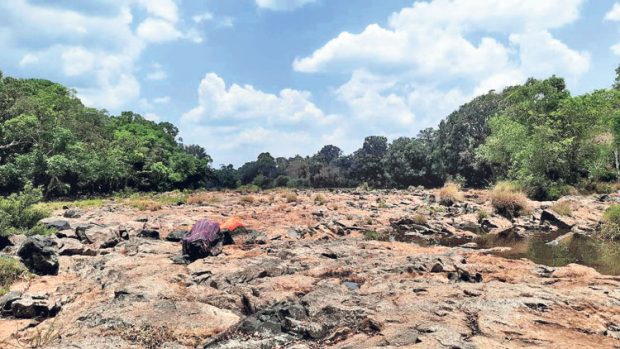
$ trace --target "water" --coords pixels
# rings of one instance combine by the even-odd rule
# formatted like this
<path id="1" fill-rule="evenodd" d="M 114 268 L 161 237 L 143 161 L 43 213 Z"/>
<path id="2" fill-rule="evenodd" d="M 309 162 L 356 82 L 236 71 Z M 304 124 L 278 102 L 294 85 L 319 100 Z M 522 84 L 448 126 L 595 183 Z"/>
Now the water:
<path id="1" fill-rule="evenodd" d="M 438 239 L 426 239 L 419 236 L 406 236 L 402 235 L 394 237 L 399 241 L 413 242 L 423 245 L 440 245 L 453 247 L 462 245 L 469 242 L 475 242 L 478 249 L 488 249 L 498 247 L 508 247 L 508 249 L 493 251 L 491 254 L 511 259 L 519 259 L 524 258 L 543 265 L 555 267 L 564 266 L 571 263 L 575 263 L 591 267 L 603 274 L 610 275 L 620 275 L 620 242 L 612 242 L 577 234 L 571 234 L 556 243 L 548 244 L 568 232 L 564 231 L 557 231 L 555 232 L 533 232 L 526 236 L 519 236 L 515 234 L 510 234 L 506 236 L 482 234 L 473 239 L 469 238 L 445 237 Z"/>
<path id="2" fill-rule="evenodd" d="M 474 240 L 481 248 L 504 247 L 510 247 L 510 250 L 493 252 L 493 254 L 507 258 L 514 259 L 526 258 L 536 263 L 554 267 L 563 266 L 571 263 L 575 263 L 591 267 L 603 274 L 612 275 L 620 275 L 620 243 L 606 241 L 577 234 L 571 235 L 555 244 L 547 244 L 552 241 L 560 234 L 554 233 L 536 233 L 524 238 L 507 238 L 490 235 L 483 235 Z"/>

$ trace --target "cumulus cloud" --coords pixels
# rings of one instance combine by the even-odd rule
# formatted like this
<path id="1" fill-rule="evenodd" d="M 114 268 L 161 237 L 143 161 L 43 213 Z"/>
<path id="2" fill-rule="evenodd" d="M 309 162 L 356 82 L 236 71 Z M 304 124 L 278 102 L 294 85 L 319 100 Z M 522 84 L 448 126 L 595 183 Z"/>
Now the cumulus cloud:
<path id="1" fill-rule="evenodd" d="M 151 70 L 147 73 L 146 78 L 148 80 L 156 81 L 165 80 L 169 77 L 167 73 L 164 69 L 162 65 L 158 63 L 154 63 L 151 67 Z"/>
<path id="2" fill-rule="evenodd" d="M 612 8 L 606 13 L 604 19 L 610 21 L 620 21 L 620 3 L 615 3 Z"/>
<path id="3" fill-rule="evenodd" d="M 86 104 L 107 109 L 117 109 L 125 107 L 139 99 L 141 87 L 136 75 L 136 66 L 144 50 L 148 45 L 185 39 L 197 42 L 198 35 L 179 29 L 179 15 L 175 0 L 116 0 L 103 3 L 110 8 L 103 14 L 96 14 L 25 0 L 15 0 L 8 2 L 0 2 L 0 47 L 3 52 L 12 52 L 6 58 L 16 55 L 15 65 L 54 79 L 63 79 L 75 88 Z M 136 9 L 144 11 L 146 18 L 139 23 L 135 23 L 133 13 Z"/>
<path id="4" fill-rule="evenodd" d="M 307 4 L 315 2 L 317 0 L 256 0 L 256 3 L 259 8 L 262 8 L 277 11 L 288 11 L 296 9 L 302 7 Z"/>
<path id="5" fill-rule="evenodd" d="M 437 125 L 438 121 L 461 104 L 482 93 L 522 82 L 529 76 L 544 78 L 554 74 L 566 77 L 569 84 L 573 84 L 590 69 L 590 54 L 572 48 L 552 35 L 550 31 L 578 20 L 582 0 L 433 0 L 419 1 L 391 15 L 386 25 L 370 24 L 359 33 L 342 32 L 308 55 L 294 59 L 293 67 L 296 71 L 305 73 L 332 72 L 351 74 L 350 80 L 334 90 L 335 96 L 346 106 L 351 118 L 360 118 L 386 133 L 397 128 L 403 131 Z"/>

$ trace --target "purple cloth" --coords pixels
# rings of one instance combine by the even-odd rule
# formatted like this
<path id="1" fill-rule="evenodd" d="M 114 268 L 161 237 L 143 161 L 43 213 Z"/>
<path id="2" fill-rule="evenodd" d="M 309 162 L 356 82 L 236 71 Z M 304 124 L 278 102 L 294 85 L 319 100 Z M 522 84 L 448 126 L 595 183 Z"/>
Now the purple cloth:
<path id="1" fill-rule="evenodd" d="M 188 235 L 182 239 L 183 253 L 193 260 L 206 257 L 213 254 L 212 249 L 218 250 L 217 249 L 219 243 L 221 248 L 222 235 L 220 232 L 220 228 L 218 223 L 207 219 L 202 219 L 195 223 Z"/>

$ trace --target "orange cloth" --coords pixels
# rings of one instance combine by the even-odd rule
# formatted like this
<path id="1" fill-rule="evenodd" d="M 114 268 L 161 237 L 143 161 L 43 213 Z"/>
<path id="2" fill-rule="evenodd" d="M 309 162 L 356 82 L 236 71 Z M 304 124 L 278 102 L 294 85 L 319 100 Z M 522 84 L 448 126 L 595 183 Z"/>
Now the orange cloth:
<path id="1" fill-rule="evenodd" d="M 236 229 L 240 227 L 244 227 L 244 225 L 238 217 L 229 217 L 224 223 L 220 224 L 220 229 L 225 229 L 230 231 L 234 231 Z"/>

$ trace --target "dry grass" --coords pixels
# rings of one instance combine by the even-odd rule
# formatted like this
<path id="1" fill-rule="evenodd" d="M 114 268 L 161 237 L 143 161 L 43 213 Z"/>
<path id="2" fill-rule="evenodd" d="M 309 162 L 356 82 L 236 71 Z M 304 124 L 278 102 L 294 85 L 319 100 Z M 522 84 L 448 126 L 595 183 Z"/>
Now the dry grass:
<path id="1" fill-rule="evenodd" d="M 314 199 L 315 204 L 319 205 L 323 205 L 327 203 L 327 199 L 321 194 L 319 193 L 315 195 L 313 201 Z"/>
<path id="2" fill-rule="evenodd" d="M 198 192 L 200 193 L 195 193 L 191 195 L 187 198 L 187 204 L 198 205 L 212 204 L 216 204 L 222 202 L 222 198 L 218 195 L 207 192 Z"/>
<path id="3" fill-rule="evenodd" d="M 519 216 L 528 210 L 529 208 L 528 200 L 525 194 L 515 185 L 509 182 L 498 182 L 490 193 L 491 203 L 497 213 L 510 218 Z"/>
<path id="4" fill-rule="evenodd" d="M 287 203 L 296 203 L 300 201 L 297 195 L 297 194 L 291 192 L 285 194 L 285 198 Z"/>
<path id="5" fill-rule="evenodd" d="M 562 216 L 572 216 L 572 212 L 573 210 L 572 206 L 572 202 L 568 200 L 561 200 L 563 201 L 558 201 L 556 202 L 552 205 L 550 207 L 551 210 Z"/>
<path id="6" fill-rule="evenodd" d="M 0 256 L 0 296 L 4 295 L 8 291 L 11 284 L 17 280 L 26 278 L 30 276 L 30 274 L 24 265 L 23 265 L 17 260 L 13 258 L 9 257 Z"/>
<path id="7" fill-rule="evenodd" d="M 162 205 L 158 202 L 151 199 L 145 199 L 139 198 L 141 199 L 129 199 L 125 201 L 125 204 L 129 206 L 137 209 L 141 211 L 157 211 L 161 209 Z"/>
<path id="8" fill-rule="evenodd" d="M 412 219 L 414 223 L 421 225 L 425 225 L 427 224 L 427 220 L 425 216 L 421 214 L 417 213 L 419 214 L 414 215 Z"/>
<path id="9" fill-rule="evenodd" d="M 25 333 L 21 333 L 18 337 L 17 331 L 8 339 L 0 342 L 0 348 L 25 349 L 41 349 L 48 348 L 58 341 L 62 336 L 65 331 L 63 327 L 58 324 L 55 318 L 48 326 L 42 324 L 36 327 L 32 330 Z"/>
<path id="10" fill-rule="evenodd" d="M 254 196 L 250 195 L 245 195 L 240 198 L 240 202 L 243 204 L 253 204 L 256 200 L 256 198 Z"/>
<path id="11" fill-rule="evenodd" d="M 438 190 L 437 194 L 439 203 L 446 206 L 451 206 L 456 203 L 464 200 L 464 196 L 460 191 L 458 184 L 451 182 L 446 182 L 442 188 Z"/>

